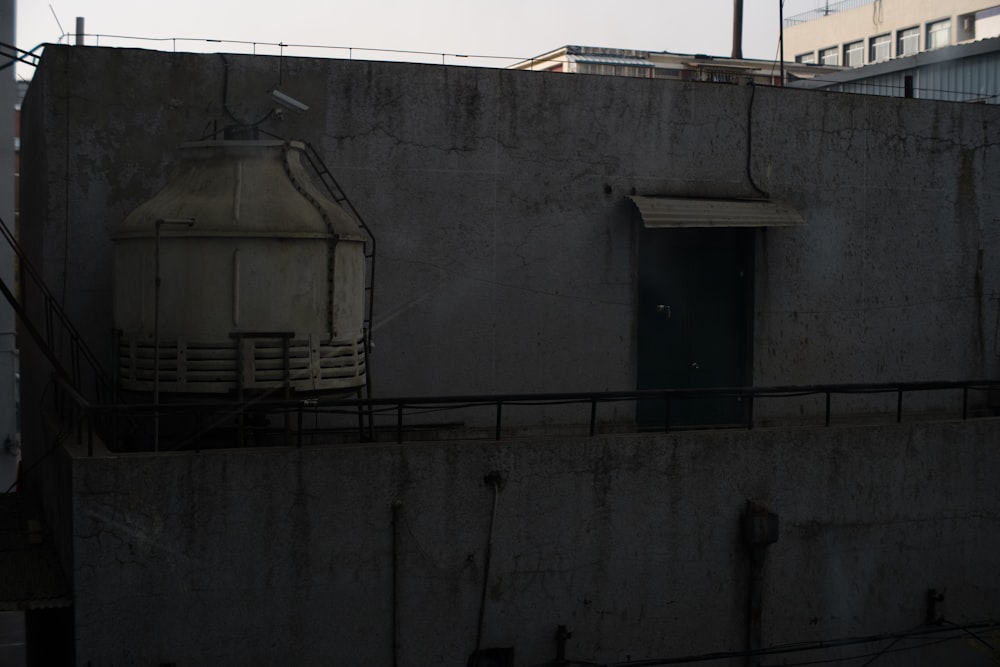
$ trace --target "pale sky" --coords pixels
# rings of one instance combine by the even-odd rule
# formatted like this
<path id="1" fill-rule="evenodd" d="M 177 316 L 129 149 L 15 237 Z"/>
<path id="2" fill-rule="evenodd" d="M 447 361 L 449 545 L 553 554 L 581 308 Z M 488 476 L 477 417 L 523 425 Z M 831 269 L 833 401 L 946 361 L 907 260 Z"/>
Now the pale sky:
<path id="1" fill-rule="evenodd" d="M 189 38 L 258 42 L 256 53 L 277 54 L 280 50 L 264 43 L 353 47 L 355 51 L 286 48 L 285 55 L 468 64 L 502 67 L 569 44 L 723 56 L 731 55 L 733 0 L 578 0 L 571 2 L 544 0 L 281 0 L 266 2 L 240 0 L 17 0 L 17 47 L 28 50 L 43 42 L 58 43 L 63 33 L 73 33 L 77 16 L 85 17 L 85 33 L 104 36 L 87 38 L 86 44 L 174 50 L 174 42 L 146 42 L 108 37 Z M 744 0 L 744 57 L 774 60 L 778 52 L 779 0 Z M 180 41 L 175 48 L 180 51 L 251 53 L 251 45 Z M 823 0 L 784 0 L 785 17 L 817 7 Z M 398 53 L 378 53 L 367 49 L 427 52 L 440 55 L 409 56 Z M 454 58 L 453 54 L 496 57 L 482 60 Z M 30 78 L 31 68 L 19 67 L 19 76 Z"/>

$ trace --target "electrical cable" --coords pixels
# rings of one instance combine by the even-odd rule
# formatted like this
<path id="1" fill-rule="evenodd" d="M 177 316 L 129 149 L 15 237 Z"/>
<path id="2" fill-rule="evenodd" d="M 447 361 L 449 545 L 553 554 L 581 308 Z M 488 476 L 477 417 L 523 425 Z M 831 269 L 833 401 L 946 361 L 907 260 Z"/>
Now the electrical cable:
<path id="1" fill-rule="evenodd" d="M 484 563 L 484 572 L 479 609 L 474 656 L 475 661 L 473 665 L 478 667 L 481 648 L 482 633 L 489 580 L 491 557 L 493 542 L 494 528 L 497 510 L 500 483 L 497 475 L 491 473 L 485 480 L 491 484 L 493 491 L 493 498 L 492 511 L 489 526 L 488 540 Z"/>
<path id="2" fill-rule="evenodd" d="M 758 186 L 753 177 L 751 165 L 752 157 L 752 133 L 753 117 L 752 115 L 756 89 L 756 85 L 751 80 L 750 84 L 751 92 L 747 113 L 747 136 L 746 159 L 746 174 L 750 184 L 758 194 L 764 198 L 769 198 L 768 193 L 763 190 Z"/>
<path id="3" fill-rule="evenodd" d="M 969 629 L 958 625 L 950 621 L 942 620 L 942 623 L 962 630 L 974 639 L 982 644 L 992 651 L 996 651 L 995 647 L 980 636 Z"/>
<path id="4" fill-rule="evenodd" d="M 889 640 L 899 638 L 918 638 L 948 632 L 953 633 L 959 630 L 966 632 L 975 630 L 1000 628 L 1000 622 L 987 621 L 945 628 L 937 627 L 923 627 L 913 630 L 852 637 L 777 645 L 752 651 L 734 651 L 718 652 L 672 658 L 658 658 L 609 663 L 605 663 L 604 667 L 657 667 L 663 665 L 669 665 L 722 660 L 745 657 L 766 656 L 844 647 L 848 646 Z M 948 641 L 958 638 L 962 635 L 955 635 L 933 642 Z M 870 657 L 870 653 L 860 657 Z"/>
<path id="5" fill-rule="evenodd" d="M 222 99 L 223 108 L 227 116 L 239 127 L 245 129 L 255 129 L 274 115 L 277 112 L 272 108 L 260 118 L 255 121 L 248 123 L 237 118 L 228 105 L 229 62 L 225 55 L 220 52 L 219 56 L 223 62 L 224 68 Z"/>
<path id="6" fill-rule="evenodd" d="M 864 667 L 868 667 L 879 658 L 886 653 L 903 638 L 897 637 L 880 650 L 861 666 Z"/>
<path id="7" fill-rule="evenodd" d="M 842 656 L 804 661 L 796 662 L 782 662 L 781 667 L 807 667 L 815 665 L 831 664 L 833 663 L 842 664 L 846 661 L 860 660 L 866 658 L 870 658 L 874 659 L 885 654 L 901 653 L 907 651 L 918 650 L 948 642 L 958 639 L 958 637 L 947 637 L 945 638 L 921 643 L 906 647 L 883 649 L 878 652 L 861 654 L 848 656 Z M 872 660 L 865 664 L 871 665 Z"/>

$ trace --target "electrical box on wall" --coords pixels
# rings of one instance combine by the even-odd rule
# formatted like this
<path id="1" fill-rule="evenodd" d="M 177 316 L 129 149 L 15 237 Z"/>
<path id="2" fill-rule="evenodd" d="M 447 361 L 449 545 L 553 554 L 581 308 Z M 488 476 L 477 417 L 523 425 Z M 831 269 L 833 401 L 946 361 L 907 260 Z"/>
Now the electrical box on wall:
<path id="1" fill-rule="evenodd" d="M 779 520 L 777 514 L 769 511 L 763 503 L 751 500 L 747 502 L 747 507 L 743 519 L 743 531 L 745 541 L 752 547 L 761 547 L 776 543 L 779 535 Z"/>

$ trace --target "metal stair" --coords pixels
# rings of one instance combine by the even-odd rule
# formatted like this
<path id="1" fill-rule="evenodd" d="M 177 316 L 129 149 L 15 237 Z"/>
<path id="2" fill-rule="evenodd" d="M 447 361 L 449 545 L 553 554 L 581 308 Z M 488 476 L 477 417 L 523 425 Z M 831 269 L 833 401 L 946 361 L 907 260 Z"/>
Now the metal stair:
<path id="1" fill-rule="evenodd" d="M 364 323 L 366 354 L 370 354 L 370 337 L 373 306 L 376 242 L 371 230 L 346 195 L 316 149 L 306 141 L 304 154 L 320 181 L 337 204 L 344 208 L 368 237 L 365 247 L 365 256 L 368 269 L 365 286 L 367 309 Z"/>
<path id="2" fill-rule="evenodd" d="M 68 315 L 45 284 L 40 274 L 32 265 L 4 220 L 0 217 L 0 231 L 17 259 L 21 278 L 20 299 L 0 277 L 0 291 L 14 310 L 24 328 L 28 332 L 52 366 L 57 375 L 79 395 L 98 404 L 107 404 L 120 401 L 114 384 L 72 323 Z M 28 298 L 40 298 L 42 303 L 43 331 L 30 318 L 27 305 Z M 60 340 L 69 345 L 69 362 L 67 367 L 58 351 Z"/>
<path id="3" fill-rule="evenodd" d="M 372 348 L 372 321 L 374 294 L 376 243 L 374 235 L 324 162 L 319 153 L 311 143 L 305 142 L 304 154 L 313 170 L 334 201 L 348 213 L 367 236 L 365 247 L 365 257 L 368 270 L 365 282 L 365 293 L 367 305 L 363 327 L 366 362 L 366 391 L 369 398 L 373 395 L 372 390 L 370 363 Z M 369 414 L 369 426 L 371 430 L 371 414 Z"/>

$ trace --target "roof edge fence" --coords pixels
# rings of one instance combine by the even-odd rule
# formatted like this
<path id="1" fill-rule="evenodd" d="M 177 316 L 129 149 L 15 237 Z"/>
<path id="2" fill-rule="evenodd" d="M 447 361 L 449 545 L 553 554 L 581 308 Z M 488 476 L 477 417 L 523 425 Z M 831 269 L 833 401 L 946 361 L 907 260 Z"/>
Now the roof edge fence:
<path id="1" fill-rule="evenodd" d="M 797 25 L 826 17 L 832 14 L 839 13 L 859 8 L 868 5 L 872 4 L 877 0 L 842 0 L 834 3 L 827 2 L 821 7 L 788 17 L 784 18 L 784 27 L 788 28 Z"/>
<path id="2" fill-rule="evenodd" d="M 342 443 L 444 440 L 509 440 L 526 436 L 517 414 L 535 408 L 570 409 L 570 424 L 543 424 L 531 437 L 590 437 L 609 434 L 814 426 L 821 427 L 990 418 L 1000 416 L 1000 380 L 969 380 L 859 384 L 837 384 L 769 387 L 679 388 L 653 390 L 370 398 L 338 398 L 324 397 L 272 400 L 265 395 L 240 401 L 221 400 L 158 404 L 92 405 L 68 386 L 54 393 L 55 408 L 66 427 L 65 432 L 90 456 L 111 452 L 152 452 L 153 439 L 149 430 L 154 422 L 187 426 L 160 441 L 160 452 L 263 446 L 295 446 Z M 659 401 L 667 405 L 707 399 L 731 399 L 736 397 L 746 406 L 741 422 L 705 425 L 673 424 L 667 408 L 663 423 L 651 427 L 638 425 L 633 415 L 638 401 Z M 760 417 L 762 405 L 807 399 L 815 406 L 806 423 L 800 418 Z M 877 396 L 876 408 L 861 412 L 852 401 Z M 454 421 L 429 425 L 422 418 L 429 414 L 444 414 Z M 946 400 L 922 401 L 919 395 L 944 391 Z M 479 426 L 467 426 L 460 417 L 475 411 Z M 610 406 L 624 406 L 616 418 L 605 418 Z M 330 418 L 340 418 L 340 425 L 330 426 Z"/>

